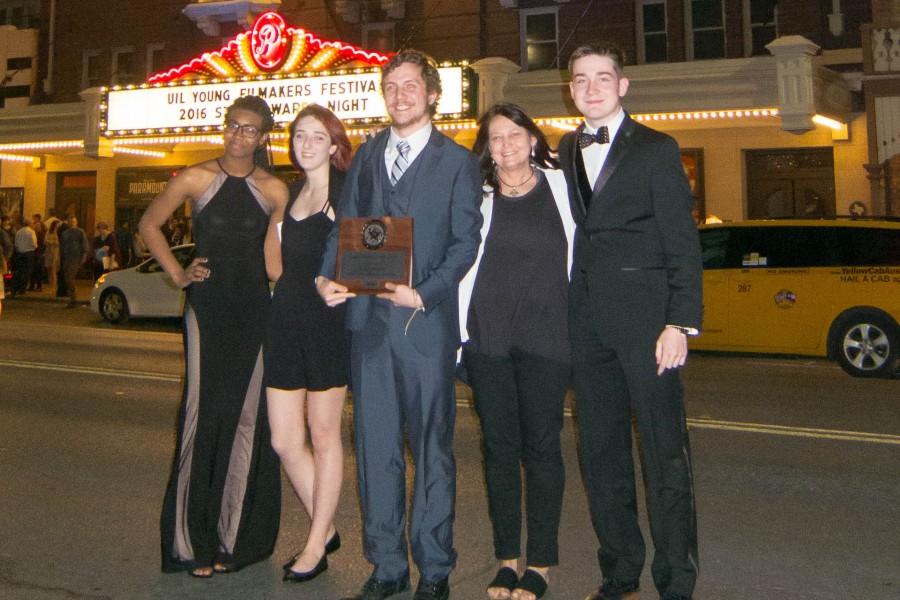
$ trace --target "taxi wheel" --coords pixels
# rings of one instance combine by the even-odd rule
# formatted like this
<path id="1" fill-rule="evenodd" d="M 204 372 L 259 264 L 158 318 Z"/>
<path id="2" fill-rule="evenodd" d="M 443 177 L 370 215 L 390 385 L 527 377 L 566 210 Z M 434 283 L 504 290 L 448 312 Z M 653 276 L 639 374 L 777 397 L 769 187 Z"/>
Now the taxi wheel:
<path id="1" fill-rule="evenodd" d="M 99 301 L 100 315 L 108 322 L 116 324 L 126 322 L 129 316 L 127 301 L 122 292 L 116 289 L 111 289 L 104 292 Z"/>
<path id="2" fill-rule="evenodd" d="M 889 378 L 893 376 L 897 367 L 898 349 L 900 342 L 900 333 L 897 326 L 892 320 L 877 312 L 868 310 L 857 310 L 849 313 L 841 318 L 835 329 L 833 355 L 843 370 L 852 376 Z"/>

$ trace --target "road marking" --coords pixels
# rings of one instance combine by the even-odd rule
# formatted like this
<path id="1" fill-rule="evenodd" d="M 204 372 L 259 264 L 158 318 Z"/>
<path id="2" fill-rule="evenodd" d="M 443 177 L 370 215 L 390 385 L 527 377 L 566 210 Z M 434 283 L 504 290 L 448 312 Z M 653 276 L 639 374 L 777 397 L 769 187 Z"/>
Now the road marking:
<path id="1" fill-rule="evenodd" d="M 25 361 L 0 360 L 0 366 L 5 366 L 17 368 L 43 370 L 72 373 L 86 374 L 156 381 L 175 382 L 181 382 L 181 376 L 175 376 L 162 373 L 95 367 L 62 365 L 60 364 Z"/>
<path id="2" fill-rule="evenodd" d="M 709 419 L 687 419 L 688 426 L 696 428 L 746 432 L 798 437 L 851 441 L 900 445 L 900 435 L 814 428 L 754 423 L 725 421 Z"/>
<path id="3" fill-rule="evenodd" d="M 743 432 L 806 438 L 864 442 L 894 445 L 900 445 L 900 435 L 828 429 L 729 421 L 704 418 L 687 419 L 688 426 L 693 428 Z M 171 382 L 181 382 L 182 377 L 163 373 L 81 366 L 75 366 L 38 362 L 7 360 L 0 360 L 0 366 L 106 376 L 145 380 Z M 457 399 L 457 406 L 470 407 L 472 402 L 467 399 Z M 571 409 L 565 409 L 566 416 L 572 416 Z"/>

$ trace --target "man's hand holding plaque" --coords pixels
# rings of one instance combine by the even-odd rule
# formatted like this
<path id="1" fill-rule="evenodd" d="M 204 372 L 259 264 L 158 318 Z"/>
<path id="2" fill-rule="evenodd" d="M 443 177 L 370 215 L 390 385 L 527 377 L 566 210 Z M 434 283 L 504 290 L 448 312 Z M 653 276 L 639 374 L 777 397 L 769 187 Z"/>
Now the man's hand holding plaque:
<path id="1" fill-rule="evenodd" d="M 373 294 L 392 301 L 395 305 L 416 308 L 422 305 L 415 291 L 410 288 L 412 260 L 412 217 L 386 217 L 365 217 L 341 219 L 339 223 L 338 248 L 335 269 L 335 283 L 340 287 L 332 289 L 331 293 Z"/>

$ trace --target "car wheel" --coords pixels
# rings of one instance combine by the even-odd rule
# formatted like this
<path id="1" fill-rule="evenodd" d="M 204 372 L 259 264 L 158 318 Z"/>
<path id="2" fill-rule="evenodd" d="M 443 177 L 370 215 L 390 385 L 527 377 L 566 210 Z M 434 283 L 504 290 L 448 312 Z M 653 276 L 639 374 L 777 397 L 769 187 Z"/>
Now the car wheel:
<path id="1" fill-rule="evenodd" d="M 890 318 L 871 310 L 855 310 L 842 317 L 835 327 L 833 341 L 833 355 L 843 370 L 851 375 L 859 377 L 892 377 L 896 369 L 900 336 L 897 325 Z"/>
<path id="2" fill-rule="evenodd" d="M 104 292 L 99 301 L 99 311 L 102 317 L 108 322 L 116 324 L 126 322 L 129 316 L 127 301 L 122 292 L 116 289 L 111 289 Z"/>

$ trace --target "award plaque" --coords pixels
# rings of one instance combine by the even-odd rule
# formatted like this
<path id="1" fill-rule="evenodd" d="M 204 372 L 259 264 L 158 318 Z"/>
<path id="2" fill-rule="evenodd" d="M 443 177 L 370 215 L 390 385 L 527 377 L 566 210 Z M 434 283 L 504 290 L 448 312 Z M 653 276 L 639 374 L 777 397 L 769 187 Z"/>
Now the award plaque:
<path id="1" fill-rule="evenodd" d="M 412 261 L 412 217 L 387 217 L 342 218 L 339 223 L 339 236 L 335 272 L 337 282 L 347 287 L 349 291 L 358 294 L 375 294 L 386 291 L 385 284 L 389 282 L 410 286 Z"/>

